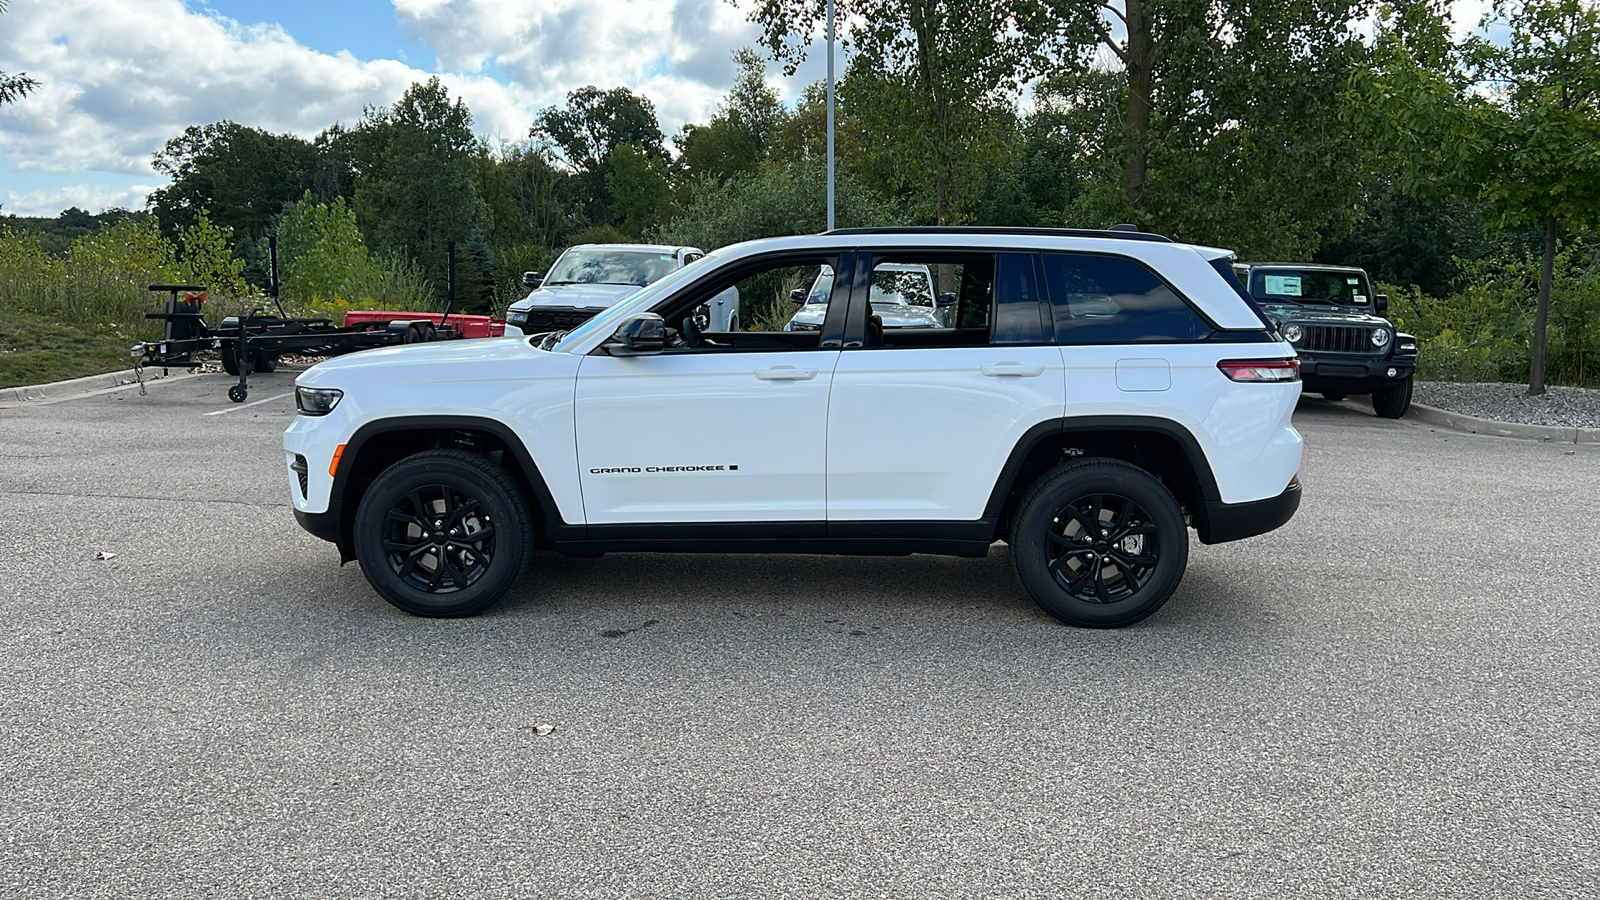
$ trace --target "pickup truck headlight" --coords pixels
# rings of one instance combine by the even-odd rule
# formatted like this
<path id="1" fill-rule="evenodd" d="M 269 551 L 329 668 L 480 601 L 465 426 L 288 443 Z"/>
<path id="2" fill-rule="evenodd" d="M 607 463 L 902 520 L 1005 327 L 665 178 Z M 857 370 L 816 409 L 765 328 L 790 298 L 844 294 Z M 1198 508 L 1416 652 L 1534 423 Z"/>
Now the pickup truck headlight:
<path id="1" fill-rule="evenodd" d="M 1291 343 L 1298 343 L 1304 336 L 1302 326 L 1298 324 L 1288 324 L 1283 327 L 1282 331 L 1282 335 L 1285 340 Z"/>
<path id="2" fill-rule="evenodd" d="M 329 388 L 310 388 L 297 386 L 295 391 L 297 408 L 302 415 L 313 416 L 326 415 L 334 409 L 344 394 L 341 390 Z"/>
<path id="3" fill-rule="evenodd" d="M 509 310 L 506 317 L 507 324 L 520 326 L 526 323 L 529 313 L 527 310 Z"/>
<path id="4" fill-rule="evenodd" d="M 1385 346 L 1390 340 L 1390 335 L 1387 329 L 1381 328 L 1377 328 L 1372 331 L 1371 340 L 1373 345 L 1380 348 Z"/>

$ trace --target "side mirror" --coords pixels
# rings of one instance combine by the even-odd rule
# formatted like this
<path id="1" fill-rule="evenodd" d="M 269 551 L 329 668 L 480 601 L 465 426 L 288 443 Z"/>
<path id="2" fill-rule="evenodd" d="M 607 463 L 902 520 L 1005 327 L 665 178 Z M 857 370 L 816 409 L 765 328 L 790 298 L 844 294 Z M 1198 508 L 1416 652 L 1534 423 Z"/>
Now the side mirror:
<path id="1" fill-rule="evenodd" d="M 523 285 L 530 288 L 538 288 L 542 283 L 543 278 L 542 274 L 534 272 L 524 272 L 522 278 Z"/>
<path id="2" fill-rule="evenodd" d="M 654 313 L 638 313 L 624 320 L 603 347 L 610 355 L 622 357 L 657 354 L 664 351 L 666 343 L 666 326 L 661 316 Z"/>
<path id="3" fill-rule="evenodd" d="M 945 292 L 937 295 L 936 305 L 941 308 L 950 307 L 957 305 L 958 298 L 956 294 L 951 292 Z"/>
<path id="4" fill-rule="evenodd" d="M 1374 297 L 1374 311 L 1380 314 L 1386 313 L 1389 305 L 1389 297 L 1385 294 L 1376 294 Z"/>
<path id="5" fill-rule="evenodd" d="M 805 304 L 807 297 L 807 291 L 803 288 L 794 288 L 789 294 L 789 299 L 793 302 L 799 304 Z"/>

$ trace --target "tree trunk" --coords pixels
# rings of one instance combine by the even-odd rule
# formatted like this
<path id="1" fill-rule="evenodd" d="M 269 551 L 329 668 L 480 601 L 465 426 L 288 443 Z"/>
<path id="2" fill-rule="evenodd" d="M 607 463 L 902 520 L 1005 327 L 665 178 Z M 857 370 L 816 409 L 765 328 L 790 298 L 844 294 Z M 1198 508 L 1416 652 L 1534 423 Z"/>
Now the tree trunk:
<path id="1" fill-rule="evenodd" d="M 1156 61 L 1156 43 L 1151 30 L 1152 23 L 1144 8 L 1144 0 L 1124 0 L 1127 32 L 1124 64 L 1128 82 L 1128 101 L 1125 137 L 1125 157 L 1122 181 L 1122 188 L 1130 206 L 1136 205 L 1144 192 L 1148 165 L 1149 135 L 1152 113 L 1152 94 Z"/>
<path id="2" fill-rule="evenodd" d="M 926 96 L 932 106 L 938 133 L 936 144 L 939 158 L 939 173 L 936 186 L 937 202 L 937 225 L 949 225 L 949 192 L 953 183 L 954 163 L 950 145 L 948 102 L 939 84 L 939 74 L 935 68 L 933 58 L 934 39 L 931 7 L 932 0 L 922 0 L 911 5 L 911 25 L 917 41 L 918 66 Z"/>
<path id="3" fill-rule="evenodd" d="M 1558 221 L 1555 216 L 1548 216 L 1546 224 L 1545 243 L 1534 327 L 1531 368 L 1528 395 L 1535 396 L 1545 394 L 1546 339 L 1548 312 L 1553 279 L 1553 266 L 1557 239 Z"/>

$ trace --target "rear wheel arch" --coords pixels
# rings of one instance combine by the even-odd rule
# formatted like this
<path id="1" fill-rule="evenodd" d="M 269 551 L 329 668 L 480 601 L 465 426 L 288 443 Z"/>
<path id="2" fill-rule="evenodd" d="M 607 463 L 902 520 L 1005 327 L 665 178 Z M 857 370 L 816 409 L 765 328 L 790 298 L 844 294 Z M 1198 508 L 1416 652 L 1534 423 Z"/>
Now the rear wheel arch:
<path id="1" fill-rule="evenodd" d="M 384 419 L 362 425 L 348 441 L 332 486 L 331 501 L 339 510 L 341 556 L 347 561 L 354 558 L 354 522 L 361 497 L 383 471 L 401 460 L 427 450 L 458 449 L 486 456 L 507 472 L 535 508 L 529 511 L 534 523 L 536 546 L 548 541 L 551 531 L 562 525 L 553 497 L 533 458 L 515 432 L 496 420 L 474 417 L 432 416 Z"/>
<path id="2" fill-rule="evenodd" d="M 1007 528 L 1022 494 L 1037 480 L 1063 462 L 1076 458 L 1102 458 L 1127 462 L 1156 476 L 1196 523 L 1204 515 L 1205 503 L 1221 499 L 1212 469 L 1196 437 L 1182 425 L 1165 419 L 1137 416 L 1091 416 L 1049 420 L 1033 427 L 1017 442 L 995 486 L 985 510 L 985 518 L 996 522 L 997 530 Z"/>

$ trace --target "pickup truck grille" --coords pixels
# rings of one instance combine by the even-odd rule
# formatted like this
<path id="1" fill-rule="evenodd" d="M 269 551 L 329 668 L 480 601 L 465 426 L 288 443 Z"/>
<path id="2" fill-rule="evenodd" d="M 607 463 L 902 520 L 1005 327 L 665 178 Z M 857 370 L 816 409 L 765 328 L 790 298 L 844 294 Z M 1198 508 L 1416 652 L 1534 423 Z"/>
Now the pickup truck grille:
<path id="1" fill-rule="evenodd" d="M 1383 349 L 1374 346 L 1371 342 L 1371 329 L 1363 326 L 1304 325 L 1305 335 L 1299 345 L 1299 349 L 1310 351 L 1355 352 L 1370 353 Z"/>
<path id="2" fill-rule="evenodd" d="M 549 331 L 573 329 L 603 310 L 596 308 L 548 307 L 536 307 L 528 311 L 526 322 L 518 325 L 526 335 Z"/>

